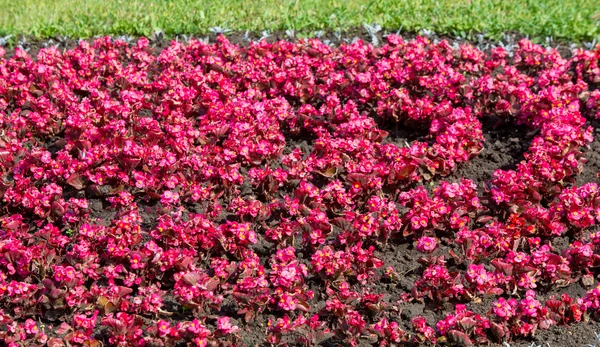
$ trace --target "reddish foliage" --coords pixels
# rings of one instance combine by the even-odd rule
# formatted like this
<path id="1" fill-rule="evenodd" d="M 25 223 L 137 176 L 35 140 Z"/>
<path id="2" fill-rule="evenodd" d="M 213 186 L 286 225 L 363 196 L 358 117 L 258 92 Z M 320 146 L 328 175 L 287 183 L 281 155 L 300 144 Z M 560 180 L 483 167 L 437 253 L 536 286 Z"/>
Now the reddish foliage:
<path id="1" fill-rule="evenodd" d="M 377 49 L 360 41 L 334 49 L 316 40 L 254 44 L 243 49 L 220 37 L 215 45 L 192 40 L 187 46 L 176 42 L 156 56 L 143 38 L 133 46 L 106 37 L 62 53 L 53 48 L 41 50 L 35 61 L 19 48 L 11 59 L 0 58 L 0 327 L 0 339 L 8 345 L 99 345 L 100 338 L 111 345 L 172 346 L 180 342 L 200 345 L 241 345 L 245 324 L 266 313 L 273 316 L 265 330 L 265 342 L 273 344 L 296 342 L 309 345 L 333 338 L 355 346 L 362 339 L 382 345 L 446 342 L 466 346 L 533 335 L 537 329 L 589 319 L 600 314 L 600 286 L 578 300 L 565 295 L 539 302 L 535 290 L 567 285 L 579 280 L 591 285 L 600 265 L 600 235 L 581 233 L 600 222 L 600 193 L 597 183 L 570 186 L 585 162 L 582 150 L 593 139 L 585 118 L 599 115 L 600 51 L 576 51 L 570 60 L 523 39 L 512 58 L 500 47 L 488 55 L 466 44 L 455 50 L 445 41 L 434 44 L 421 37 L 409 42 L 391 34 L 386 45 Z M 516 170 L 498 170 L 483 188 L 468 179 L 455 183 L 440 181 L 430 192 L 425 187 L 431 180 L 446 176 L 484 150 L 481 119 L 490 115 L 539 131 Z M 398 281 L 402 277 L 380 259 L 380 250 L 403 243 L 413 245 L 423 256 L 413 271 L 419 276 L 412 290 L 389 302 L 367 288 L 383 280 Z M 398 323 L 399 307 L 410 301 L 439 305 L 451 302 L 456 312 L 437 322 L 410 316 L 411 326 Z M 397 146 L 378 124 L 429 129 L 428 141 Z M 490 295 L 497 297 L 487 314 L 475 314 L 464 306 Z M 552 239 L 568 233 L 580 238 L 561 253 L 552 247 Z M 89 204 L 99 200 L 107 206 L 103 219 Z M 293 146 L 296 139 L 309 139 L 309 153 Z M 440 245 L 454 249 L 449 256 L 439 253 Z M 146 221 L 150 205 L 156 221 Z M 176 300 L 176 309 L 165 300 Z"/>

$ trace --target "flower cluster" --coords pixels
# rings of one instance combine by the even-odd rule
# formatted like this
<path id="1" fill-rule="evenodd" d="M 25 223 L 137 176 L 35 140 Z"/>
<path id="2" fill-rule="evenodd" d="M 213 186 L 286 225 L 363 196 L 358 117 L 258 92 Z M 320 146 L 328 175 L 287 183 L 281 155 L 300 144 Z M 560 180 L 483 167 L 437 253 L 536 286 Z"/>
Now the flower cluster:
<path id="1" fill-rule="evenodd" d="M 289 343 L 316 345 L 332 339 L 338 344 L 450 343 L 467 346 L 531 336 L 537 329 L 600 318 L 600 289 L 594 286 L 582 298 L 542 296 L 552 290 L 579 282 L 591 288 L 600 266 L 600 235 L 592 230 L 600 221 L 600 193 L 597 183 L 574 185 L 585 164 L 586 147 L 594 139 L 587 121 L 600 115 L 600 47 L 594 51 L 578 50 L 569 58 L 523 39 L 510 57 L 502 47 L 483 52 L 466 43 L 458 47 L 420 37 L 409 41 L 392 34 L 381 48 L 359 41 L 333 48 L 316 39 L 235 46 L 221 35 L 214 44 L 192 39 L 187 45 L 176 41 L 157 54 L 144 37 L 132 44 L 104 37 L 63 52 L 51 47 L 40 50 L 35 59 L 18 47 L 9 59 L 0 53 L 0 327 L 0 340 L 9 346 L 100 346 L 243 345 L 254 320 L 265 322 L 264 341 L 273 345 Z M 498 122 L 528 128 L 534 139 L 515 169 L 498 169 L 483 185 L 457 175 L 457 168 L 478 156 L 486 147 L 481 123 L 490 116 Z M 406 305 L 451 309 L 438 322 L 411 314 Z M 474 314 L 471 306 L 490 296 L 495 298 L 485 314 Z M 413 141 L 398 141 L 401 133 L 417 133 Z M 397 261 L 415 261 L 401 271 Z M 560 238 L 569 238 L 568 246 L 558 246 Z"/>

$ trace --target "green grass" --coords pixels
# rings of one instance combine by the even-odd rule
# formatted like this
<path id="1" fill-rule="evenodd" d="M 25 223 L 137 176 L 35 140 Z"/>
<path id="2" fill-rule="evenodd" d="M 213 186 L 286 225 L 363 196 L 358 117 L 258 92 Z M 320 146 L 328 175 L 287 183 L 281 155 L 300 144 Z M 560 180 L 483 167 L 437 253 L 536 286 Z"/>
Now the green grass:
<path id="1" fill-rule="evenodd" d="M 347 28 L 373 22 L 380 24 L 384 29 L 414 31 L 426 28 L 441 34 L 468 36 L 477 33 L 485 33 L 488 38 L 497 39 L 506 31 L 517 31 L 532 37 L 563 39 L 575 41 L 600 40 L 600 0 L 373 0 L 369 1 L 351 0 L 195 0 L 80 0 L 0 0 L 0 35 L 30 35 L 41 38 L 65 35 L 76 38 L 85 38 L 97 35 L 148 35 L 160 29 L 168 36 L 179 34 L 206 34 L 209 28 L 217 26 L 238 30 L 283 30 L 290 29 L 307 33 L 313 30 Z"/>

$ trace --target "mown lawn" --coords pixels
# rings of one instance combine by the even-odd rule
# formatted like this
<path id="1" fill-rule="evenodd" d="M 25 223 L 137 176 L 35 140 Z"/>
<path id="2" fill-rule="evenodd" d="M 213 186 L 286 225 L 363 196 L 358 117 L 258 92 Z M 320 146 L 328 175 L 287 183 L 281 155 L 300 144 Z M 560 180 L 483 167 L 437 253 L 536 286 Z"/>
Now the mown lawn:
<path id="1" fill-rule="evenodd" d="M 474 0 L 374 0 L 370 1 L 350 0 L 259 0 L 219 0 L 153 0 L 139 1 L 117 0 L 89 0 L 83 1 L 61 0 L 0 0 L 0 35 L 30 35 L 42 38 L 63 35 L 78 38 L 109 34 L 149 35 L 156 30 L 163 30 L 167 35 L 182 34 L 201 34 L 216 26 L 240 30 L 282 30 L 291 29 L 301 33 L 309 33 L 313 30 L 347 28 L 373 22 L 380 24 L 384 29 L 414 31 L 426 28 L 444 34 L 467 36 L 477 33 L 485 33 L 488 38 L 500 38 L 504 32 L 513 31 L 544 39 L 548 37 L 578 41 L 600 40 L 600 0 Z"/>

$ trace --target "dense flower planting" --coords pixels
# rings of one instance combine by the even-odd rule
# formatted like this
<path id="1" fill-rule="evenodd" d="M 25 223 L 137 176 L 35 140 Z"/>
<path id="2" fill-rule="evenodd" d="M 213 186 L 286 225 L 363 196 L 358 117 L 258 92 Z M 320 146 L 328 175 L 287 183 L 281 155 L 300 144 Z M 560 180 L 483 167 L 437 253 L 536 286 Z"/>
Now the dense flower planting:
<path id="1" fill-rule="evenodd" d="M 470 345 L 523 339 L 542 329 L 594 319 L 600 315 L 600 287 L 595 284 L 600 261 L 600 189 L 595 181 L 579 186 L 572 184 L 585 163 L 583 150 L 593 139 L 587 120 L 597 117 L 600 107 L 600 51 L 577 50 L 571 58 L 522 40 L 513 56 L 500 47 L 484 53 L 466 44 L 455 50 L 445 41 L 434 44 L 422 36 L 409 42 L 391 34 L 382 48 L 358 42 L 333 49 L 317 40 L 255 44 L 240 48 L 221 36 L 215 45 L 193 40 L 187 45 L 175 42 L 156 55 L 143 37 L 133 46 L 106 37 L 62 53 L 53 48 L 41 50 L 35 60 L 18 48 L 10 59 L 0 58 L 0 339 L 10 346 L 173 346 L 181 343 L 201 346 L 242 345 L 250 324 L 263 321 L 264 344 L 315 345 L 327 340 L 356 345 L 361 342 L 387 346 L 428 343 Z M 485 147 L 481 121 L 488 116 L 538 132 L 516 170 L 497 170 L 484 185 L 466 178 L 444 181 L 457 167 L 478 156 Z M 385 262 L 381 254 L 403 244 L 421 254 L 411 272 L 419 276 L 412 287 L 387 296 L 381 282 L 391 288 L 406 275 Z M 452 308 L 443 319 L 433 322 L 420 315 L 404 317 L 403 307 L 412 303 Z M 542 299 L 539 294 L 580 281 L 590 288 L 585 296 L 557 295 Z M 393 129 L 428 129 L 428 135 L 409 143 L 394 143 Z M 567 235 L 574 241 L 562 251 L 552 245 L 555 238 Z M 470 304 L 488 302 L 483 311 L 474 312 Z"/>

